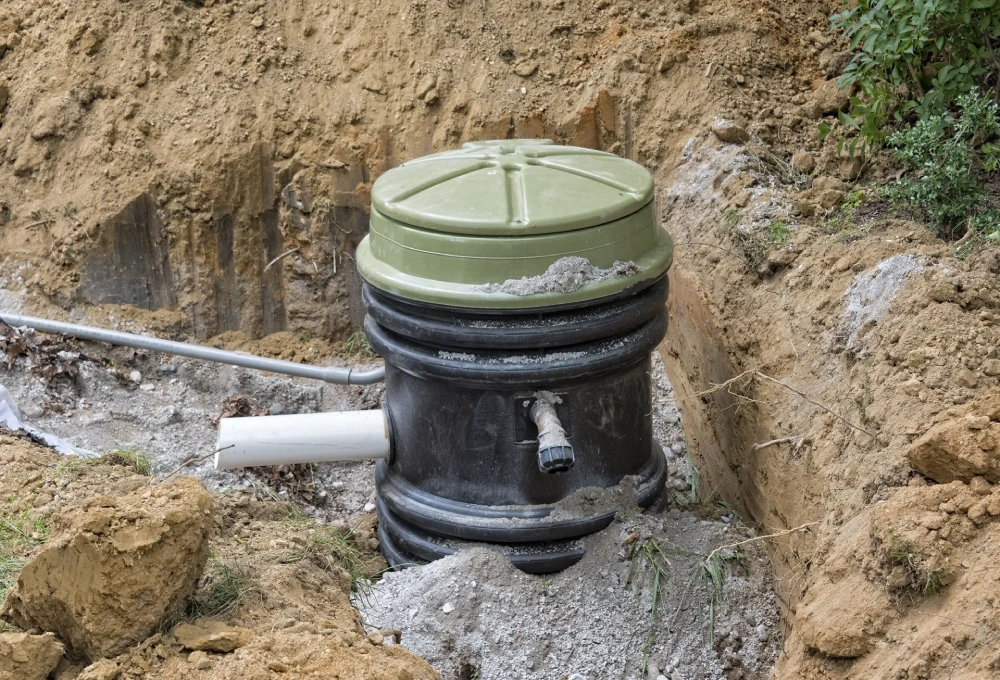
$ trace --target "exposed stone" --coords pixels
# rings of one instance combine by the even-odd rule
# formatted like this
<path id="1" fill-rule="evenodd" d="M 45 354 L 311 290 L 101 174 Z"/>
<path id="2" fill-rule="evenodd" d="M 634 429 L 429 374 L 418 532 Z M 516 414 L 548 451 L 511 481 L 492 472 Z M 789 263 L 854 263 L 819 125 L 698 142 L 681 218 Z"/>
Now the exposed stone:
<path id="1" fill-rule="evenodd" d="M 53 518 L 53 536 L 22 569 L 16 587 L 8 594 L 0 616 L 24 629 L 34 628 L 55 632 L 65 644 L 71 657 L 94 660 L 119 654 L 152 634 L 164 616 L 178 608 L 192 592 L 207 560 L 212 501 L 204 487 L 196 479 L 182 478 L 162 485 L 142 488 L 130 495 L 113 498 L 96 497 Z"/>
<path id="2" fill-rule="evenodd" d="M 85 668 L 76 680 L 118 680 L 120 673 L 119 665 L 110 659 L 102 659 Z"/>
<path id="3" fill-rule="evenodd" d="M 844 192 L 846 188 L 844 182 L 837 178 L 829 176 L 821 176 L 815 178 L 812 183 L 812 189 L 818 193 L 826 191 L 837 191 Z"/>
<path id="4" fill-rule="evenodd" d="M 980 476 L 993 483 L 1000 481 L 1000 455 L 995 448 L 1000 429 L 1000 424 L 991 421 L 985 429 L 970 429 L 968 419 L 956 418 L 936 425 L 912 443 L 908 455 L 910 463 L 916 470 L 940 483 L 945 483 L 960 480 L 968 482 L 975 476 Z"/>
<path id="5" fill-rule="evenodd" d="M 216 619 L 208 618 L 201 618 L 191 623 L 182 623 L 174 627 L 172 634 L 184 648 L 198 651 L 222 653 L 229 653 L 240 647 L 245 646 L 252 639 L 252 632 L 248 629 L 229 625 Z"/>
<path id="6" fill-rule="evenodd" d="M 827 209 L 832 208 L 840 204 L 845 199 L 845 194 L 843 191 L 831 190 L 827 190 L 819 193 L 816 198 L 820 206 Z"/>
<path id="7" fill-rule="evenodd" d="M 743 128 L 730 121 L 721 119 L 716 119 L 711 126 L 711 131 L 720 141 L 733 144 L 746 142 L 750 138 L 748 132 Z"/>
<path id="8" fill-rule="evenodd" d="M 797 172 L 807 174 L 812 172 L 815 168 L 816 163 L 814 158 L 808 151 L 799 151 L 792 156 L 791 163 L 792 168 Z"/>
<path id="9" fill-rule="evenodd" d="M 816 212 L 816 206 L 807 200 L 801 199 L 795 202 L 793 206 L 793 212 L 804 217 L 812 217 Z"/>
<path id="10" fill-rule="evenodd" d="M 850 96 L 848 92 L 840 87 L 835 79 L 831 79 L 822 82 L 818 88 L 812 94 L 809 108 L 812 116 L 816 118 L 824 115 L 833 114 L 846 108 L 850 100 Z"/>
<path id="11" fill-rule="evenodd" d="M 41 635 L 32 635 L 25 633 L 2 633 L 0 637 L 0 678 L 7 680 L 46 680 L 58 665 L 65 652 L 64 647 L 52 633 Z"/>
<path id="12" fill-rule="evenodd" d="M 535 74 L 540 66 L 537 61 L 524 61 L 517 64 L 514 69 L 515 74 L 523 78 L 527 78 Z"/>

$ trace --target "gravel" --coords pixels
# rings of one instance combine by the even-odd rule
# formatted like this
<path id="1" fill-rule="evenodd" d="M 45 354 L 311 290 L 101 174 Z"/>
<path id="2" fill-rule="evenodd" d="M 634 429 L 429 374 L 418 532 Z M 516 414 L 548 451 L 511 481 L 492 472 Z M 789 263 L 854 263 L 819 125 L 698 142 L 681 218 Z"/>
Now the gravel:
<path id="1" fill-rule="evenodd" d="M 576 291 L 588 284 L 616 278 L 623 278 L 635 275 L 640 270 L 634 262 L 615 262 L 611 267 L 604 269 L 596 267 L 585 258 L 572 256 L 562 258 L 550 265 L 544 274 L 532 277 L 525 277 L 518 279 L 512 279 L 496 284 L 484 284 L 476 287 L 476 290 L 492 294 L 509 294 L 519 296 L 528 296 L 536 294 L 553 292 L 568 293 Z"/>
<path id="2" fill-rule="evenodd" d="M 722 585 L 717 590 L 704 568 L 705 558 L 715 548 L 744 540 L 751 534 L 728 509 L 701 504 L 691 496 L 695 475 L 680 428 L 680 417 L 660 356 L 654 352 L 652 366 L 654 390 L 654 431 L 667 457 L 669 500 L 645 512 L 633 507 L 625 510 L 608 529 L 584 540 L 588 552 L 580 563 L 558 574 L 537 577 L 519 572 L 503 557 L 484 548 L 466 550 L 425 566 L 388 574 L 356 602 L 369 629 L 399 628 L 404 631 L 402 645 L 426 658 L 448 680 L 548 680 L 559 679 L 596 680 L 658 678 L 673 680 L 737 678 L 752 680 L 768 678 L 781 647 L 778 603 L 772 589 L 772 569 L 762 545 L 755 543 L 724 551 Z M 652 586 L 655 574 L 639 546 L 660 547 L 655 559 L 662 569 L 657 606 L 653 615 Z M 644 649 L 649 642 L 645 675 L 643 671 Z"/>

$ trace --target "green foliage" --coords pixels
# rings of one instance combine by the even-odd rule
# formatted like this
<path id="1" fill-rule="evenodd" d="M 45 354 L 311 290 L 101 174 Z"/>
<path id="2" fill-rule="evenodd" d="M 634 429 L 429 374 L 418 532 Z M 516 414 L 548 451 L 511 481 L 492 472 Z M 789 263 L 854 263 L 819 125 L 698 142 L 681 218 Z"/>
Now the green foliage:
<path id="1" fill-rule="evenodd" d="M 8 590 L 15 585 L 19 573 L 29 553 L 48 538 L 48 522 L 42 517 L 30 519 L 27 511 L 14 511 L 10 506 L 0 507 L 0 602 L 2 602 Z"/>
<path id="2" fill-rule="evenodd" d="M 857 129 L 868 139 L 879 139 L 889 118 L 899 121 L 911 113 L 921 119 L 945 113 L 958 98 L 984 82 L 994 84 L 1000 71 L 1000 60 L 993 48 L 1000 34 L 1000 3 L 996 0 L 857 0 L 855 5 L 832 17 L 834 27 L 842 31 L 856 54 L 839 82 L 843 86 L 857 85 L 861 95 L 852 112 L 864 120 Z"/>
<path id="3" fill-rule="evenodd" d="M 996 148 L 991 145 L 984 151 L 985 141 L 1000 134 L 1000 108 L 991 100 L 974 90 L 956 98 L 957 115 L 935 114 L 889 136 L 887 140 L 897 160 L 905 167 L 915 171 L 915 176 L 898 180 L 886 188 L 886 195 L 897 205 L 911 205 L 923 212 L 933 228 L 944 236 L 953 237 L 970 228 L 986 235 L 996 234 L 1000 228 L 1000 214 L 984 204 L 987 194 L 982 185 L 983 175 L 997 164 Z"/>
<path id="4" fill-rule="evenodd" d="M 345 344 L 342 354 L 346 356 L 354 356 L 366 359 L 374 358 L 377 355 L 362 331 L 357 331 L 350 336 Z"/>
<path id="5" fill-rule="evenodd" d="M 636 542 L 631 545 L 628 556 L 631 562 L 627 584 L 633 583 L 635 574 L 646 564 L 652 572 L 652 581 L 650 585 L 651 608 L 650 613 L 650 626 L 643 648 L 642 673 L 643 677 L 648 677 L 648 671 L 649 653 L 656 641 L 656 634 L 659 627 L 659 607 L 662 596 L 662 587 L 668 582 L 670 562 L 665 551 L 654 538 L 650 537 Z"/>
<path id="6" fill-rule="evenodd" d="M 775 219 L 770 222 L 766 228 L 741 228 L 736 225 L 729 226 L 730 222 L 726 221 L 733 236 L 735 246 L 743 254 L 749 269 L 756 272 L 766 262 L 768 253 L 771 249 L 782 247 L 788 243 L 791 233 L 788 223 L 780 219 Z"/>

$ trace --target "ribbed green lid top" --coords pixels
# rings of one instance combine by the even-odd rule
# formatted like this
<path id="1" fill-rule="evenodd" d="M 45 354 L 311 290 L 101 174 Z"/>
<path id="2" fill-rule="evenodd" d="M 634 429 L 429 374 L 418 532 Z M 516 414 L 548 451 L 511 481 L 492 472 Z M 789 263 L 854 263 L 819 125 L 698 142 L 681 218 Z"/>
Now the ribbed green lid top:
<path id="1" fill-rule="evenodd" d="M 652 176 L 639 164 L 605 152 L 557 145 L 548 140 L 500 140 L 465 144 L 461 149 L 419 158 L 387 171 L 373 185 L 370 230 L 355 252 L 359 273 L 372 286 L 403 298 L 447 306 L 482 309 L 523 309 L 573 303 L 613 295 L 660 277 L 670 265 L 673 243 L 656 221 Z M 525 290 L 507 284 L 548 274 L 548 269 L 572 264 L 616 273 L 579 279 L 580 283 Z"/>
<path id="2" fill-rule="evenodd" d="M 642 166 L 609 153 L 588 149 L 553 145 L 552 140 L 503 140 L 465 144 L 461 149 L 415 159 L 384 173 L 372 187 L 372 208 L 391 219 L 417 227 L 464 235 L 509 235 L 559 233 L 599 225 L 632 214 L 651 200 L 653 193 L 653 179 Z"/>

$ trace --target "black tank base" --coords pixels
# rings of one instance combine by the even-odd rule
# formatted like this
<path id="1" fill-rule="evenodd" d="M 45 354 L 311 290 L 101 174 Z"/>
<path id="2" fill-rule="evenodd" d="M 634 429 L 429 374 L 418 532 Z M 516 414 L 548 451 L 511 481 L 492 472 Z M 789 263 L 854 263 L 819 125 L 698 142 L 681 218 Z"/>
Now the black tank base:
<path id="1" fill-rule="evenodd" d="M 464 548 L 487 547 L 508 557 L 514 566 L 527 573 L 542 574 L 558 572 L 578 562 L 585 554 L 584 538 L 609 526 L 617 514 L 628 505 L 649 506 L 661 498 L 668 470 L 662 452 L 656 450 L 639 474 L 624 481 L 629 491 L 619 497 L 620 503 L 605 501 L 581 514 L 560 512 L 557 504 L 494 507 L 455 502 L 428 494 L 393 476 L 383 460 L 376 465 L 378 536 L 381 549 L 389 564 L 396 570 L 419 565 L 449 556 Z"/>
<path id="2" fill-rule="evenodd" d="M 477 546 L 489 548 L 506 556 L 516 568 L 531 574 L 546 574 L 560 571 L 578 562 L 586 554 L 582 540 L 573 540 L 520 544 L 487 544 L 432 535 L 417 528 L 389 512 L 380 500 L 377 504 L 378 521 L 378 539 L 383 555 L 394 570 L 417 566 L 454 554 L 460 550 Z"/>

